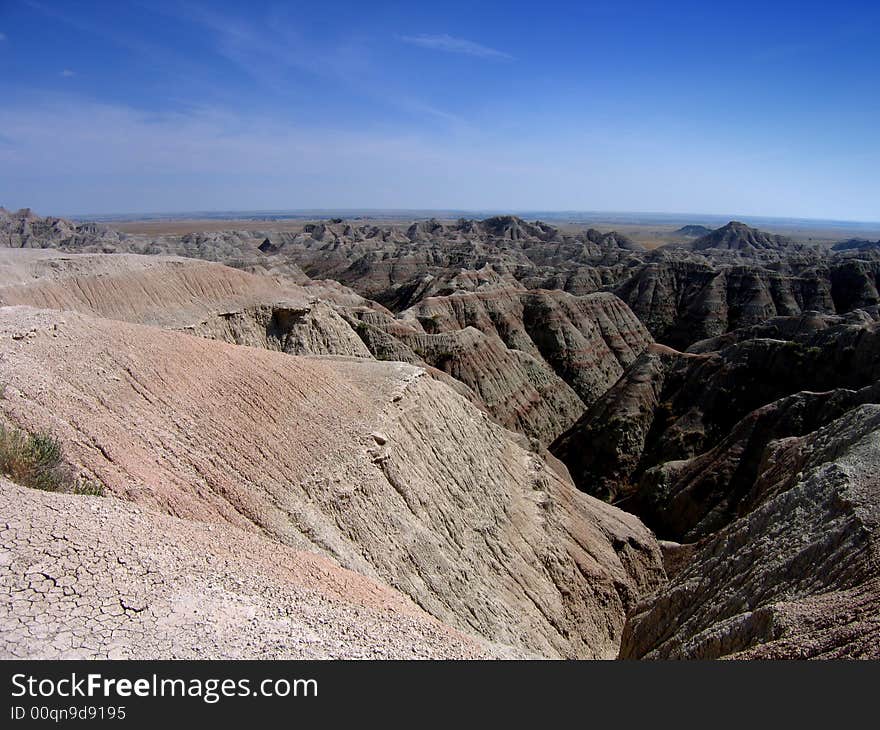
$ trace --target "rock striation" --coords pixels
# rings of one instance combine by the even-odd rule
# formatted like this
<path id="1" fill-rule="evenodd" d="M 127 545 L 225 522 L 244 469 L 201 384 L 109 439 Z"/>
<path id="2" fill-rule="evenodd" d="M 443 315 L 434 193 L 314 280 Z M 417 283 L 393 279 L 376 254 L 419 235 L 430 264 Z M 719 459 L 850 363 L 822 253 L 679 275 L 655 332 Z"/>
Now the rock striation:
<path id="1" fill-rule="evenodd" d="M 625 616 L 643 594 L 659 586 L 664 576 L 656 540 L 637 518 L 578 492 L 558 468 L 518 444 L 516 439 L 467 401 L 417 367 L 362 358 L 302 357 L 213 341 L 176 332 L 67 312 L 3 306 L 0 310 L 0 375 L 6 386 L 0 406 L 6 419 L 30 430 L 48 430 L 60 437 L 75 468 L 104 484 L 111 494 L 153 511 L 266 536 L 293 549 L 316 552 L 407 595 L 431 615 L 450 626 L 520 652 L 560 657 L 606 657 L 615 655 Z"/>
<path id="2" fill-rule="evenodd" d="M 622 639 L 621 658 L 880 658 L 880 582 L 877 540 L 880 523 L 880 489 L 877 477 L 880 454 L 880 404 L 862 405 L 806 436 L 781 439 L 769 445 L 755 486 L 752 507 L 740 518 L 696 544 L 691 550 L 691 557 L 666 586 L 630 616 Z"/>
<path id="3" fill-rule="evenodd" d="M 376 356 L 429 364 L 468 385 L 498 422 L 547 444 L 570 426 L 590 404 L 601 395 L 652 340 L 647 331 L 620 300 L 605 292 L 578 298 L 562 292 L 530 291 L 520 286 L 498 286 L 441 297 L 429 297 L 393 320 L 376 313 L 362 315 L 360 333 Z M 385 336 L 377 336 L 374 331 L 381 330 Z"/>
<path id="4" fill-rule="evenodd" d="M 333 219 L 282 232 L 220 231 L 179 236 L 128 236 L 98 227 L 0 210 L 0 416 L 20 427 L 58 434 L 74 470 L 107 486 L 106 500 L 29 493 L 0 483 L 0 504 L 16 518 L 6 528 L 0 575 L 28 615 L 0 606 L 8 656 L 141 656 L 168 652 L 168 619 L 186 628 L 180 656 L 248 656 L 253 645 L 270 656 L 516 656 L 645 658 L 880 657 L 880 584 L 877 531 L 880 515 L 880 249 L 857 239 L 825 250 L 732 222 L 714 231 L 690 225 L 677 232 L 686 241 L 647 252 L 625 236 L 500 216 L 481 220 L 420 220 L 401 227 Z M 69 632 L 57 603 L 68 596 L 110 625 Z M 101 548 L 70 583 L 58 578 L 71 555 L 56 538 Z M 211 631 L 189 611 L 196 594 L 224 621 Z M 185 580 L 163 569 L 171 544 L 184 544 Z M 148 535 L 145 545 L 118 545 L 114 536 L 128 528 Z M 349 638 L 335 643 L 318 625 L 336 620 Z M 243 545 L 246 559 L 230 564 L 226 544 Z M 276 551 L 289 583 L 266 568 Z M 110 555 L 124 554 L 134 573 L 117 568 Z M 125 583 L 144 588 L 136 595 L 121 594 Z"/>
<path id="5" fill-rule="evenodd" d="M 21 305 L 83 312 L 108 318 L 166 327 L 232 343 L 279 350 L 293 354 L 333 354 L 371 358 L 371 354 L 338 311 L 352 305 L 369 308 L 370 304 L 353 293 L 312 281 L 306 288 L 217 264 L 176 257 L 127 255 L 64 255 L 49 251 L 0 251 L 0 305 Z"/>
<path id="6" fill-rule="evenodd" d="M 724 474 L 748 481 L 747 475 L 754 472 L 760 447 L 772 438 L 795 435 L 818 421 L 808 413 L 828 400 L 812 394 L 844 389 L 858 390 L 873 385 L 880 377 L 880 325 L 869 313 L 860 311 L 837 318 L 819 315 L 769 320 L 765 325 L 697 344 L 685 354 L 657 345 L 647 350 L 571 430 L 549 447 L 567 465 L 576 483 L 584 490 L 611 500 L 626 498 L 628 506 L 665 537 L 676 539 L 699 537 L 718 526 L 718 520 L 729 519 L 735 505 L 720 506 L 719 495 L 730 496 Z M 714 449 L 732 449 L 737 461 L 723 468 L 716 462 L 710 471 L 715 482 L 700 482 L 698 495 L 685 488 L 689 472 L 684 463 L 698 456 L 705 462 L 721 455 Z M 751 462 L 737 460 L 751 448 Z M 707 525 L 694 533 L 701 519 L 708 519 Z M 798 394 L 797 405 L 784 399 Z"/>
<path id="7" fill-rule="evenodd" d="M 576 426 L 550 447 L 566 463 L 579 486 L 611 500 L 642 518 L 661 537 L 670 581 L 629 616 L 620 651 L 622 658 L 817 657 L 878 657 L 880 593 L 875 549 L 880 499 L 875 463 L 880 456 L 880 384 L 877 309 L 840 316 L 813 314 L 795 318 L 779 318 L 699 343 L 683 354 L 656 344 L 641 356 Z"/>
<path id="8" fill-rule="evenodd" d="M 559 289 L 579 297 L 601 291 L 612 292 L 629 305 L 657 341 L 677 349 L 776 316 L 794 316 L 810 310 L 838 314 L 879 303 L 880 253 L 874 245 L 846 245 L 830 251 L 765 232 L 735 221 L 687 242 L 648 251 L 619 233 L 587 230 L 572 233 L 539 221 L 530 223 L 514 216 L 501 216 L 484 220 L 418 221 L 408 226 L 377 225 L 337 220 L 304 224 L 299 231 L 229 231 L 153 236 L 116 234 L 95 226 L 92 234 L 84 223 L 77 235 L 55 235 L 51 231 L 57 219 L 37 219 L 31 214 L 28 244 L 82 252 L 120 252 L 180 255 L 214 261 L 304 285 L 310 277 L 336 280 L 399 314 L 428 298 L 516 283 L 528 289 Z M 0 241 L 12 246 L 23 245 L 17 214 L 0 216 Z"/>
<path id="9" fill-rule="evenodd" d="M 66 254 L 50 251 L 0 251 L 0 303 L 74 310 L 132 322 L 158 325 L 240 345 L 279 350 L 290 354 L 341 355 L 402 361 L 425 367 L 432 376 L 452 386 L 501 424 L 547 444 L 574 423 L 588 405 L 597 398 L 652 339 L 622 301 L 605 292 L 578 298 L 559 292 L 531 292 L 518 285 L 495 285 L 450 297 L 430 298 L 417 308 L 397 315 L 334 282 L 309 280 L 304 286 L 203 261 L 166 256 Z"/>

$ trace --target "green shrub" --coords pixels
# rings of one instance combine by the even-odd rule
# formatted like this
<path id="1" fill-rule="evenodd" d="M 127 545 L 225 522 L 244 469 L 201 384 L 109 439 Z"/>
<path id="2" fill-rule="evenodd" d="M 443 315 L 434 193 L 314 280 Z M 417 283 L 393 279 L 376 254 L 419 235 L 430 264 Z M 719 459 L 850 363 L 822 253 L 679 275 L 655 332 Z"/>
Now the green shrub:
<path id="1" fill-rule="evenodd" d="M 0 472 L 19 485 L 47 491 L 94 495 L 103 495 L 103 486 L 96 482 L 86 480 L 76 476 L 71 468 L 64 462 L 62 446 L 59 440 L 49 433 L 28 433 L 20 429 L 4 424 L 0 424 Z"/>
<path id="2" fill-rule="evenodd" d="M 78 478 L 71 491 L 73 494 L 89 496 L 104 496 L 105 493 L 103 485 L 99 482 L 94 480 L 88 480 L 84 478 Z"/>

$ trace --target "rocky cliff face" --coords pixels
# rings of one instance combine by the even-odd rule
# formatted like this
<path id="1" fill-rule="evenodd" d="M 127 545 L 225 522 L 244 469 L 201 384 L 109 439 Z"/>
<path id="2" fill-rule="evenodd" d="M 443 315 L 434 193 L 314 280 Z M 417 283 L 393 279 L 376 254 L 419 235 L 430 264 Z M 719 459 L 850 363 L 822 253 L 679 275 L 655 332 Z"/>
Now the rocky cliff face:
<path id="1" fill-rule="evenodd" d="M 755 499 L 746 514 L 693 547 L 691 557 L 665 587 L 630 616 L 622 641 L 622 658 L 683 658 L 752 657 L 761 658 L 878 657 L 880 584 L 877 555 L 880 495 L 877 478 L 880 449 L 880 405 L 859 406 L 807 436 L 783 439 L 769 445 L 754 489 Z"/>
<path id="2" fill-rule="evenodd" d="M 423 300 L 423 305 L 395 316 L 388 310 L 333 282 L 308 281 L 303 285 L 196 260 L 164 256 L 62 254 L 46 251 L 0 251 L 0 271 L 6 284 L 0 286 L 0 303 L 74 310 L 137 323 L 155 324 L 226 342 L 299 354 L 330 354 L 403 361 L 425 367 L 432 376 L 452 386 L 501 424 L 547 444 L 574 423 L 588 405 L 598 397 L 650 341 L 651 337 L 620 299 L 604 293 L 578 298 L 559 292 L 533 292 L 495 280 L 473 292 Z"/>
<path id="3" fill-rule="evenodd" d="M 551 450 L 567 464 L 577 484 L 584 490 L 611 499 L 627 498 L 630 507 L 666 536 L 679 539 L 695 527 L 680 516 L 668 514 L 666 501 L 682 494 L 674 479 L 685 474 L 682 462 L 711 451 L 739 428 L 741 441 L 760 438 L 740 420 L 769 404 L 802 391 L 823 392 L 841 388 L 858 389 L 871 385 L 880 377 L 878 325 L 866 312 L 857 312 L 845 317 L 815 317 L 771 320 L 767 325 L 695 345 L 694 352 L 680 353 L 657 345 L 644 354 L 578 423 L 551 446 Z M 707 513 L 719 506 L 703 482 L 698 500 Z M 776 431 L 774 437 L 794 434 Z M 717 479 L 722 470 L 711 471 Z"/>
<path id="4" fill-rule="evenodd" d="M 427 332 L 440 333 L 471 326 L 489 335 L 496 335 L 508 347 L 544 360 L 569 384 L 586 404 L 590 404 L 612 384 L 651 341 L 649 333 L 628 308 L 615 296 L 604 293 L 575 297 L 559 291 L 532 291 L 510 287 L 442 297 L 433 297 L 402 313 L 401 318 L 417 320 Z"/>
<path id="5" fill-rule="evenodd" d="M 815 263 L 801 262 L 781 270 L 751 262 L 720 264 L 679 252 L 648 263 L 614 290 L 645 324 L 659 342 L 682 349 L 697 341 L 761 322 L 771 317 L 798 315 L 806 311 L 835 312 L 873 304 L 878 301 L 867 291 L 846 301 L 834 297 L 834 281 L 847 266 L 841 263 L 832 272 Z M 873 275 L 867 270 L 860 272 L 862 282 L 873 281 Z"/>
<path id="6" fill-rule="evenodd" d="M 394 335 L 426 362 L 453 375 L 476 391 L 499 422 L 548 443 L 563 431 L 620 376 L 626 366 L 652 341 L 647 331 L 620 300 L 605 292 L 578 298 L 561 292 L 532 291 L 510 286 L 424 299 L 420 304 L 400 314 L 400 321 L 412 323 L 413 333 L 408 333 L 398 325 Z"/>
<path id="7" fill-rule="evenodd" d="M 635 362 L 621 379 L 551 450 L 566 463 L 578 484 L 641 516 L 660 536 L 677 542 L 664 545 L 670 583 L 644 602 L 629 620 L 620 652 L 624 658 L 713 658 L 723 656 L 876 656 L 878 584 L 872 548 L 877 527 L 878 492 L 873 463 L 878 455 L 878 325 L 875 312 L 856 311 L 844 317 L 820 316 L 781 318 L 697 344 L 686 354 L 655 345 Z"/>
<path id="8" fill-rule="evenodd" d="M 626 612 L 643 593 L 658 586 L 663 577 L 656 541 L 636 518 L 577 492 L 565 478 L 463 399 L 413 366 L 364 359 L 306 358 L 205 340 L 169 331 L 70 313 L 6 306 L 0 310 L 0 360 L 5 388 L 2 408 L 6 418 L 29 429 L 47 429 L 60 436 L 77 468 L 103 482 L 112 494 L 148 509 L 202 522 L 229 525 L 332 558 L 348 569 L 388 584 L 449 625 L 521 651 L 551 656 L 609 656 L 615 653 Z"/>
<path id="9" fill-rule="evenodd" d="M 533 437 L 546 444 L 572 424 L 583 410 L 584 405 L 575 392 L 540 358 L 507 347 L 496 335 L 486 335 L 472 327 L 450 332 L 434 334 L 401 334 L 398 338 L 423 362 L 463 383 L 478 397 L 478 401 L 501 425 Z"/>
<path id="10" fill-rule="evenodd" d="M 35 248 L 78 247 L 84 246 L 92 248 L 113 247 L 121 243 L 123 237 L 109 227 L 93 223 L 75 224 L 63 218 L 38 216 L 31 210 L 26 208 L 13 212 L 0 208 L 0 246 L 15 248 Z"/>

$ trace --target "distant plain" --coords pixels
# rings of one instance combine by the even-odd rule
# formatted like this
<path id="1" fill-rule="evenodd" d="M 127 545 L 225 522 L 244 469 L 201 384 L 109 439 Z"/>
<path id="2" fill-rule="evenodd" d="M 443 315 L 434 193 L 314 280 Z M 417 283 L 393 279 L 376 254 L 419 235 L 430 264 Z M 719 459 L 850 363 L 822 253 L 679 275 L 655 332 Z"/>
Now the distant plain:
<path id="1" fill-rule="evenodd" d="M 685 225 L 697 224 L 715 228 L 734 218 L 777 234 L 788 236 L 798 241 L 826 246 L 851 238 L 880 239 L 880 222 L 854 222 L 710 215 L 670 215 L 599 213 L 517 213 L 530 221 L 539 218 L 551 222 L 565 232 L 591 227 L 604 231 L 617 230 L 649 249 L 683 240 L 676 230 Z M 300 231 L 305 224 L 339 217 L 352 223 L 381 225 L 396 224 L 405 226 L 414 221 L 435 217 L 442 222 L 451 222 L 460 217 L 485 217 L 486 211 L 329 211 L 316 211 L 265 213 L 232 212 L 228 213 L 170 214 L 103 216 L 80 216 L 81 220 L 100 220 L 125 233 L 151 235 L 182 235 L 188 233 L 231 230 L 266 231 Z"/>

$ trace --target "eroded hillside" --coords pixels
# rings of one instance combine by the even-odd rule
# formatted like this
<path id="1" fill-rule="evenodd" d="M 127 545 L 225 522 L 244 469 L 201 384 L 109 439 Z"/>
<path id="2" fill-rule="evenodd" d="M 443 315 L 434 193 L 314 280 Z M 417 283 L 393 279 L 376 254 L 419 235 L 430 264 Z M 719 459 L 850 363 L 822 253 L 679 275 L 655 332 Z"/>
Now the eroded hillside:
<path id="1" fill-rule="evenodd" d="M 792 316 L 813 310 L 833 314 L 879 303 L 880 261 L 876 245 L 842 246 L 830 251 L 761 231 L 735 220 L 696 239 L 682 232 L 680 244 L 647 251 L 620 233 L 594 231 L 567 232 L 541 221 L 530 223 L 513 216 L 451 222 L 421 221 L 408 226 L 361 224 L 343 221 L 308 223 L 299 231 L 223 231 L 153 236 L 122 234 L 94 224 L 76 225 L 56 219 L 40 219 L 27 210 L 0 215 L 0 240 L 11 246 L 51 247 L 82 252 L 122 252 L 181 255 L 217 261 L 252 271 L 280 275 L 301 284 L 308 277 L 335 279 L 398 313 L 429 297 L 517 282 L 529 289 L 558 289 L 579 296 L 599 291 L 613 292 L 628 304 L 657 341 L 682 350 L 695 342 L 775 316 Z"/>
<path id="2" fill-rule="evenodd" d="M 448 624 L 524 651 L 552 656 L 613 656 L 627 609 L 664 577 L 655 540 L 636 518 L 579 493 L 565 477 L 453 391 L 411 365 L 353 358 L 307 358 L 210 341 L 180 333 L 77 314 L 8 306 L 0 310 L 0 338 L 5 388 L 2 408 L 7 418 L 31 430 L 47 429 L 62 438 L 74 462 L 116 496 L 170 515 L 259 532 L 294 548 L 322 553 L 363 575 L 384 581 Z"/>
<path id="3" fill-rule="evenodd" d="M 876 657 L 880 598 L 875 550 L 880 505 L 876 461 L 880 452 L 878 326 L 875 309 L 836 316 L 781 318 L 694 345 L 687 354 L 656 346 L 634 363 L 619 381 L 551 450 L 566 462 L 580 488 L 607 497 L 643 518 L 666 542 L 664 548 L 670 582 L 629 617 L 621 652 L 627 658 L 810 657 Z"/>
<path id="4" fill-rule="evenodd" d="M 114 520 L 182 521 L 291 550 L 291 560 L 325 560 L 357 573 L 348 585 L 382 593 L 398 622 L 377 641 L 380 655 L 398 656 L 398 637 L 413 637 L 413 655 L 472 655 L 658 658 L 877 656 L 880 610 L 877 541 L 880 364 L 877 313 L 880 260 L 871 242 L 845 242 L 829 251 L 732 222 L 714 231 L 684 226 L 680 243 L 648 252 L 619 233 L 571 232 L 513 217 L 378 226 L 337 220 L 303 225 L 297 232 L 216 231 L 205 234 L 130 236 L 100 226 L 0 211 L 0 360 L 3 417 L 26 430 L 57 433 L 74 468 L 106 485 Z M 344 656 L 370 651 L 354 622 L 351 645 L 315 648 L 319 655 Z M 211 654 L 218 642 L 187 618 L 193 655 Z M 299 642 L 266 649 L 291 657 L 307 651 Z M 79 506 L 92 498 L 40 496 L 49 510 L 57 499 Z M 166 591 L 155 605 L 177 612 Z M 145 622 L 145 635 L 159 637 L 162 627 Z M 352 616 L 346 596 L 333 610 Z M 199 581 L 214 569 L 201 561 Z"/>

